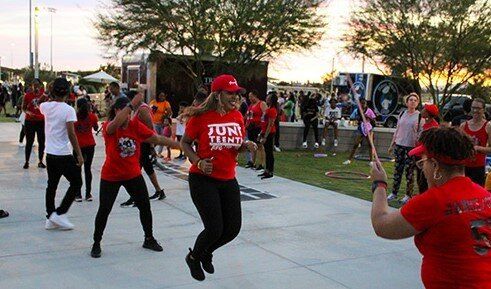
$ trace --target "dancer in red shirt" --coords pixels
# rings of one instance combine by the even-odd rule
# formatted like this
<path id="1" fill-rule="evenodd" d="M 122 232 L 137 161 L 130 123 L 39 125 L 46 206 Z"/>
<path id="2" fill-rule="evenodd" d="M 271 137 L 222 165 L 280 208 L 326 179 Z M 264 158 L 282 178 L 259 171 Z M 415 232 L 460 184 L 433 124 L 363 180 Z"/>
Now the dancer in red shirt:
<path id="1" fill-rule="evenodd" d="M 97 132 L 98 128 L 98 118 L 91 110 L 91 103 L 85 98 L 81 98 L 77 100 L 77 120 L 74 125 L 76 134 L 84 160 L 83 168 L 84 167 L 86 195 L 85 196 L 87 201 L 92 201 L 91 186 L 92 188 L 92 178 L 91 167 L 95 151 L 96 143 L 92 131 L 93 130 Z M 83 197 L 79 191 L 75 200 L 77 202 L 81 202 Z"/>
<path id="2" fill-rule="evenodd" d="M 414 236 L 415 245 L 423 256 L 421 275 L 424 286 L 429 289 L 491 288 L 491 194 L 464 175 L 464 163 L 476 153 L 471 139 L 459 130 L 454 128 L 442 127 L 423 131 L 420 138 L 421 144 L 409 152 L 409 156 L 421 156 L 417 164 L 423 171 L 428 181 L 429 189 L 424 193 L 411 198 L 406 205 L 397 211 L 389 210 L 386 198 L 387 176 L 379 160 L 372 167 L 371 177 L 374 181 L 372 187 L 374 193 L 371 216 L 373 228 L 378 236 L 389 239 L 401 239 Z"/>
<path id="3" fill-rule="evenodd" d="M 100 244 L 109 214 L 114 204 L 120 187 L 124 187 L 133 199 L 140 212 L 140 218 L 145 235 L 143 247 L 155 251 L 163 251 L 162 246 L 153 238 L 152 217 L 148 193 L 145 182 L 141 174 L 140 159 L 140 151 L 141 143 L 145 142 L 179 148 L 179 143 L 165 137 L 156 135 L 154 131 L 141 122 L 136 118 L 130 118 L 133 107 L 139 105 L 143 98 L 143 94 L 137 94 L 131 101 L 126 97 L 117 98 L 109 112 L 108 121 L 103 124 L 103 132 L 106 148 L 106 158 L 102 168 L 99 195 L 100 205 L 95 219 L 94 242 L 91 252 L 92 257 L 97 258 L 101 256 L 101 248 Z"/>
<path id="4" fill-rule="evenodd" d="M 220 75 L 213 80 L 211 87 L 211 93 L 200 106 L 187 108 L 184 113 L 184 117 L 189 117 L 181 143 L 183 151 L 192 163 L 189 173 L 189 183 L 191 196 L 204 225 L 204 229 L 197 238 L 193 248 L 186 257 L 186 262 L 190 269 L 192 277 L 200 281 L 205 279 L 203 269 L 210 274 L 215 272 L 212 263 L 212 252 L 231 241 L 238 235 L 241 225 L 240 191 L 235 175 L 236 157 L 239 152 L 247 148 L 253 151 L 257 149 L 257 145 L 250 141 L 244 142 L 245 132 L 243 116 L 237 109 L 237 93 L 243 90 L 232 75 Z M 193 141 L 198 141 L 199 145 L 197 151 L 192 148 Z"/>
<path id="5" fill-rule="evenodd" d="M 276 130 L 276 126 L 275 122 L 277 115 L 278 98 L 276 94 L 271 94 L 266 97 L 266 102 L 268 106 L 267 110 L 265 111 L 264 118 L 261 124 L 260 143 L 263 145 L 265 153 L 266 165 L 264 172 L 258 175 L 262 179 L 266 179 L 273 178 L 274 166 L 274 142 Z"/>
<path id="6" fill-rule="evenodd" d="M 491 144 L 491 122 L 488 122 L 485 117 L 485 100 L 476 97 L 472 102 L 471 107 L 471 111 L 472 119 L 469 120 L 461 124 L 461 129 L 470 136 L 477 152 L 474 158 L 468 160 L 465 165 L 465 174 L 476 183 L 484 187 L 485 179 L 485 163 L 486 155 L 491 153 L 491 147 L 488 146 Z"/>

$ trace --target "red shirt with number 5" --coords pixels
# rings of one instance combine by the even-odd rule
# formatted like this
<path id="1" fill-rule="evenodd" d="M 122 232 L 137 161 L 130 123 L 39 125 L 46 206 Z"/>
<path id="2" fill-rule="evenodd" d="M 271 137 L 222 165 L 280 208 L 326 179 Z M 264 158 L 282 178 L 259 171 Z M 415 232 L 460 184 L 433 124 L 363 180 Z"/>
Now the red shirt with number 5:
<path id="1" fill-rule="evenodd" d="M 420 233 L 414 237 L 415 244 L 423 256 L 422 269 L 422 279 L 426 288 L 491 288 L 491 194 L 480 186 L 472 182 L 469 178 L 462 176 L 450 179 L 444 185 L 431 188 L 423 194 L 413 197 L 401 210 L 402 216 Z"/>

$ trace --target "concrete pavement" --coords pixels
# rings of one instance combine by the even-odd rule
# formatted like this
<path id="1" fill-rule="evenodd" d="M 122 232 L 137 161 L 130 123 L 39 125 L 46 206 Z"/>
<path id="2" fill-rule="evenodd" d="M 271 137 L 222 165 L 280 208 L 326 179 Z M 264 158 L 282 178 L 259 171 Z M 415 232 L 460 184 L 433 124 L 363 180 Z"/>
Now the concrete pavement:
<path id="1" fill-rule="evenodd" d="M 154 223 L 154 234 L 164 247 L 164 252 L 154 252 L 142 248 L 143 236 L 136 208 L 120 208 L 119 204 L 129 197 L 122 188 L 110 217 L 102 242 L 103 256 L 99 259 L 92 259 L 89 254 L 92 242 L 93 224 L 98 205 L 98 186 L 104 151 L 102 136 L 98 136 L 93 168 L 94 202 L 74 203 L 68 214 L 75 227 L 74 231 L 48 231 L 44 229 L 45 216 L 44 195 L 47 177 L 46 171 L 36 167 L 37 147 L 33 150 L 30 169 L 23 170 L 24 150 L 17 147 L 19 123 L 0 123 L 0 208 L 10 211 L 10 217 L 0 220 L 0 288 L 183 288 L 290 288 L 377 289 L 392 288 L 407 289 L 422 288 L 419 274 L 421 258 L 411 239 L 396 241 L 381 240 L 373 233 L 369 219 L 370 203 L 362 200 L 275 176 L 272 180 L 261 181 L 253 171 L 238 167 L 237 174 L 243 196 L 243 228 L 238 238 L 214 253 L 215 273 L 202 282 L 192 279 L 183 258 L 203 227 L 190 198 L 186 178 L 186 164 L 176 160 L 162 171 L 156 171 L 168 197 L 163 201 L 151 201 Z M 67 187 L 67 181 L 62 179 L 58 191 L 58 204 Z M 153 192 L 150 181 L 145 177 L 149 191 Z"/>

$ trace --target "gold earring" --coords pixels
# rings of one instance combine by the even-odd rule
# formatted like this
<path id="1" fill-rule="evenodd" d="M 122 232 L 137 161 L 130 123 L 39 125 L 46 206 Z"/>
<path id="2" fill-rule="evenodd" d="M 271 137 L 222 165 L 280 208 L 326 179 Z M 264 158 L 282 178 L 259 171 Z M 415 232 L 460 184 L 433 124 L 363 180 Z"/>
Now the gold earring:
<path id="1" fill-rule="evenodd" d="M 440 180 L 442 178 L 442 174 L 440 174 L 437 178 L 437 171 L 434 171 L 433 178 L 436 180 Z"/>

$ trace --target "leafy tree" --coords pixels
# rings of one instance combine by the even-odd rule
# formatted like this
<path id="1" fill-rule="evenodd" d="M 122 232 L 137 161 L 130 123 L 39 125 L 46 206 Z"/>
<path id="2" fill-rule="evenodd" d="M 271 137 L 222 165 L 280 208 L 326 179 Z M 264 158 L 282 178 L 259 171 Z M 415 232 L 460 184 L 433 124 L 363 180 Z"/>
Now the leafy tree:
<path id="1" fill-rule="evenodd" d="M 481 0 L 363 0 L 362 8 L 352 15 L 349 22 L 351 30 L 343 36 L 347 43 L 346 50 L 352 53 L 365 56 L 389 67 L 394 75 L 399 75 L 417 79 L 431 94 L 435 103 L 442 105 L 448 101 L 450 95 L 466 84 L 469 80 L 491 68 L 491 1 Z"/>
<path id="2" fill-rule="evenodd" d="M 233 67 L 236 71 L 245 64 L 252 66 L 262 61 L 281 53 L 309 48 L 317 44 L 322 35 L 321 28 L 326 25 L 316 13 L 316 9 L 323 1 L 287 0 L 124 0 L 112 0 L 112 4 L 104 11 L 97 14 L 94 24 L 99 33 L 98 39 L 109 51 L 115 48 L 129 53 L 141 50 L 160 51 L 166 54 L 178 56 L 179 62 L 186 74 L 196 80 L 196 85 L 200 85 L 204 71 L 203 60 L 215 59 L 214 71 L 218 72 L 225 67 Z M 158 52 L 150 55 L 157 56 Z M 191 57 L 179 57 L 185 55 Z"/>

